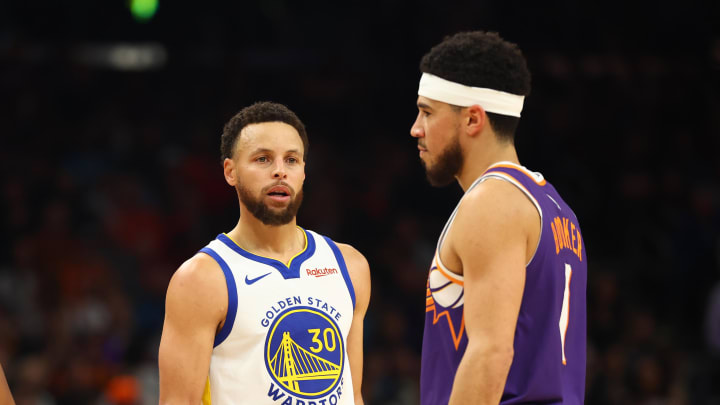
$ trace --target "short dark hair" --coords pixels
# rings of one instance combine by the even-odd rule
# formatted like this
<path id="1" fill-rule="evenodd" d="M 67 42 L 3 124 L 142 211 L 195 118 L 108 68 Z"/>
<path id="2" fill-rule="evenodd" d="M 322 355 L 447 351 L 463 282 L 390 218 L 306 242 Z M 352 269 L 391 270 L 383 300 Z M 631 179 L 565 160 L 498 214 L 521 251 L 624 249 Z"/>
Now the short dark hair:
<path id="1" fill-rule="evenodd" d="M 251 124 L 269 122 L 282 122 L 294 127 L 297 131 L 302 141 L 304 148 L 303 159 L 307 159 L 309 144 L 305 126 L 295 113 L 283 104 L 268 102 L 258 102 L 242 109 L 225 124 L 221 138 L 221 159 L 232 158 L 234 149 L 242 129 Z"/>
<path id="2" fill-rule="evenodd" d="M 531 79 L 525 58 L 517 45 L 503 39 L 495 32 L 474 31 L 458 33 L 447 37 L 423 56 L 419 69 L 424 73 L 429 73 L 447 80 L 469 86 L 487 88 L 525 96 L 529 95 L 531 87 Z M 487 113 L 491 125 L 501 139 L 512 141 L 519 121 L 518 117 Z"/>

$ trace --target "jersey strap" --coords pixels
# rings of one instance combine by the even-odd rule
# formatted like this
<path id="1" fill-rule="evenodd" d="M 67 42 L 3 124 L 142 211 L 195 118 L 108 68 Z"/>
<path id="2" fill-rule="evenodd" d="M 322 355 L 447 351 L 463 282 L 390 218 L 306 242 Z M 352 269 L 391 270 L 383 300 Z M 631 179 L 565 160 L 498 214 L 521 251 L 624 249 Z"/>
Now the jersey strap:
<path id="1" fill-rule="evenodd" d="M 215 251 L 208 247 L 205 247 L 199 251 L 206 254 L 215 260 L 220 266 L 225 277 L 228 293 L 228 308 L 225 322 L 215 338 L 214 347 L 216 347 L 225 340 L 231 331 L 236 317 L 238 303 L 237 290 L 235 280 L 232 272 L 227 264 Z"/>
<path id="2" fill-rule="evenodd" d="M 355 308 L 356 300 L 354 288 L 343 256 L 336 243 L 329 238 L 325 236 L 323 237 L 333 252 L 338 263 L 342 274 L 348 289 L 353 305 L 353 309 Z"/>

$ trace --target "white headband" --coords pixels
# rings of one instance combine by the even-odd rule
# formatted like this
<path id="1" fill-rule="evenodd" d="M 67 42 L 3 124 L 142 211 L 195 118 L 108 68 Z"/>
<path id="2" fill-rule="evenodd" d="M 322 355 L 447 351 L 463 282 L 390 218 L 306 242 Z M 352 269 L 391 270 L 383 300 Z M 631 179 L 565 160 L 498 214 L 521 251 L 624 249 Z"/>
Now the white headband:
<path id="1" fill-rule="evenodd" d="M 487 112 L 510 116 L 519 117 L 523 107 L 524 96 L 517 95 L 492 89 L 468 86 L 453 82 L 427 73 L 423 73 L 419 83 L 418 95 L 435 100 L 462 107 L 466 107 L 478 104 Z"/>

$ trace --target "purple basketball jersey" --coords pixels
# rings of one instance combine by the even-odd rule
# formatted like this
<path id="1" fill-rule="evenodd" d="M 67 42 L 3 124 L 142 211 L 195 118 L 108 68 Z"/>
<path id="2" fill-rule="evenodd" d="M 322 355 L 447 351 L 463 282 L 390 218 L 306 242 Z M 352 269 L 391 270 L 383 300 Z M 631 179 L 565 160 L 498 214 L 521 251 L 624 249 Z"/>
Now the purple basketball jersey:
<path id="1" fill-rule="evenodd" d="M 539 211 L 542 222 L 541 235 L 535 254 L 526 268 L 526 281 L 514 339 L 514 355 L 500 404 L 526 404 L 535 403 L 572 405 L 584 403 L 586 359 L 586 303 L 587 261 L 584 243 L 576 216 L 553 187 L 537 173 L 533 173 L 521 166 L 505 162 L 492 165 L 467 191 L 489 178 L 500 179 L 512 183 L 527 195 Z M 448 403 L 457 369 L 467 346 L 467 336 L 464 330 L 463 277 L 453 273 L 442 265 L 437 252 L 456 215 L 454 211 L 441 236 L 429 273 L 426 303 L 426 316 L 422 354 L 421 381 L 421 405 L 440 405 Z"/>

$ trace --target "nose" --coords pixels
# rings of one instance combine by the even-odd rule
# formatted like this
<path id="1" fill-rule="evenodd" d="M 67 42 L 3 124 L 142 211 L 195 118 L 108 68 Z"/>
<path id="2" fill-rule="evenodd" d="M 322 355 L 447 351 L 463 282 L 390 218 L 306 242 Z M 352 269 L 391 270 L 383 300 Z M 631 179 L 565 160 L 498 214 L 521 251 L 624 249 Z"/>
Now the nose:
<path id="1" fill-rule="evenodd" d="M 278 179 L 286 179 L 287 175 L 285 165 L 282 159 L 278 159 L 274 167 L 273 172 L 273 178 Z"/>
<path id="2" fill-rule="evenodd" d="M 419 138 L 424 137 L 424 131 L 421 124 L 420 123 L 420 113 L 418 113 L 418 115 L 410 130 L 410 135 L 415 138 Z"/>

